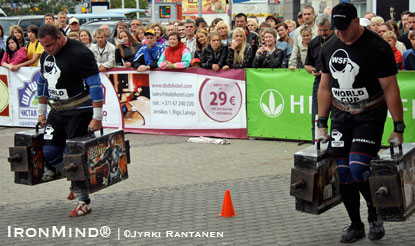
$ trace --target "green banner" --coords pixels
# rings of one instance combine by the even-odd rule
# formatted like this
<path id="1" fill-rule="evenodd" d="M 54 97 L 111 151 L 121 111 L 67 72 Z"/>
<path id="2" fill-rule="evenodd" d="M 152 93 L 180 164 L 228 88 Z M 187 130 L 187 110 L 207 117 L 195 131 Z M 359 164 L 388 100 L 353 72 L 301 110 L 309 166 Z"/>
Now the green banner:
<path id="1" fill-rule="evenodd" d="M 311 104 L 312 86 L 315 78 L 303 69 L 292 71 L 285 69 L 247 69 L 246 79 L 247 91 L 247 128 L 248 136 L 298 140 L 312 140 L 311 125 Z M 404 142 L 415 142 L 415 72 L 403 71 L 398 73 L 398 79 L 404 111 L 404 120 L 407 127 L 405 131 L 404 138 Z M 387 141 L 393 128 L 393 122 L 390 116 L 388 116 L 383 136 L 382 145 L 388 145 Z"/>

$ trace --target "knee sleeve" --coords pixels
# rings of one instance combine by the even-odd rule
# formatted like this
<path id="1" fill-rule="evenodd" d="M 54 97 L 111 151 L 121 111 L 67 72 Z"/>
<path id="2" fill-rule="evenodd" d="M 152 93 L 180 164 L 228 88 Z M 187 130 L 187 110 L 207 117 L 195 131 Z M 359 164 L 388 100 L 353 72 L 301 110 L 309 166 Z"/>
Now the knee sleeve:
<path id="1" fill-rule="evenodd" d="M 353 177 L 352 177 L 349 165 L 349 159 L 347 158 L 336 158 L 337 169 L 340 183 L 343 184 L 350 184 L 354 182 Z"/>
<path id="2" fill-rule="evenodd" d="M 372 158 L 371 156 L 366 154 L 353 152 L 349 154 L 349 161 L 350 171 L 352 176 L 354 180 L 359 182 L 366 181 L 367 181 L 370 175 L 371 175 L 370 166 L 370 162 Z"/>
<path id="3" fill-rule="evenodd" d="M 50 145 L 44 145 L 42 149 L 43 149 L 43 154 L 46 160 L 52 165 L 56 165 L 62 162 L 63 160 L 63 150 L 62 148 Z"/>

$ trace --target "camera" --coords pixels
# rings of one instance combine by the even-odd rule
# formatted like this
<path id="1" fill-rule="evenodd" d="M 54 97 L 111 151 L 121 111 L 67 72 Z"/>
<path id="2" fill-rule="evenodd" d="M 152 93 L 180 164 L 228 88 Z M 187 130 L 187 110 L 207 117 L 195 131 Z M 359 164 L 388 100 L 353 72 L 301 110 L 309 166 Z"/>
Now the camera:
<path id="1" fill-rule="evenodd" d="M 123 39 L 121 39 L 120 42 L 122 44 L 124 44 L 125 43 Z"/>

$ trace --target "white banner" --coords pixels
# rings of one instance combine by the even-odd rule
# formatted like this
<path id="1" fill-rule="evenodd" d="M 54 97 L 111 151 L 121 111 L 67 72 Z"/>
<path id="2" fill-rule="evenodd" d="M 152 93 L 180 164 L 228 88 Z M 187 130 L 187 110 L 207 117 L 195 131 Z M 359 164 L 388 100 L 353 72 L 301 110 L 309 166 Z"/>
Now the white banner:
<path id="1" fill-rule="evenodd" d="M 101 74 L 101 79 L 105 88 L 104 119 L 103 124 L 107 127 L 123 127 L 126 131 L 139 132 L 194 135 L 205 135 L 235 137 L 246 137 L 245 81 L 243 70 L 238 70 L 216 73 L 202 69 L 189 69 L 185 71 L 152 71 L 148 73 L 140 73 L 129 70 L 112 71 L 106 74 Z"/>
<path id="2" fill-rule="evenodd" d="M 245 70 L 239 70 L 216 72 L 203 69 L 188 69 L 181 71 L 153 71 L 145 73 L 141 73 L 128 69 L 115 69 L 110 72 L 100 74 L 105 96 L 103 108 L 103 125 L 107 128 L 122 128 L 128 132 L 181 135 L 229 137 L 234 138 L 246 138 L 246 119 Z M 10 98 L 11 111 L 8 116 L 2 116 L 0 111 L 0 125 L 34 127 L 37 122 L 37 81 L 39 74 L 39 68 L 22 67 L 18 72 L 11 72 L 3 68 L 0 71 L 0 91 L 4 100 L 0 102 L 0 109 L 4 108 L 4 113 Z M 6 86 L 10 86 L 9 91 Z"/>

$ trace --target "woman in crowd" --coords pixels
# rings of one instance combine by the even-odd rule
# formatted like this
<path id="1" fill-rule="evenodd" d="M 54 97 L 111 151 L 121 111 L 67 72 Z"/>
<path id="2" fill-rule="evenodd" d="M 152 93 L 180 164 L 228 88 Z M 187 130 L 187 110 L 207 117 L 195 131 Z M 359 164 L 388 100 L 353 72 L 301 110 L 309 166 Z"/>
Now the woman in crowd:
<path id="1" fill-rule="evenodd" d="M 169 45 L 163 53 L 160 58 L 158 62 L 158 66 L 162 69 L 181 69 L 189 67 L 192 59 L 191 54 L 182 41 L 181 43 L 181 38 L 177 32 L 174 32 L 169 35 L 169 40 L 168 38 Z"/>
<path id="2" fill-rule="evenodd" d="M 227 65 L 223 66 L 223 70 L 227 70 L 230 68 L 246 68 L 251 67 L 252 63 L 253 55 L 252 49 L 250 45 L 246 43 L 246 37 L 245 32 L 246 31 L 239 27 L 233 31 L 232 40 L 231 44 L 228 48 Z"/>
<path id="3" fill-rule="evenodd" d="M 224 20 L 221 18 L 215 18 L 211 23 L 210 27 L 209 25 L 209 30 L 211 31 L 215 31 L 216 29 L 217 22 L 218 24 L 221 20 L 222 21 Z"/>
<path id="4" fill-rule="evenodd" d="M 125 29 L 120 31 L 119 36 L 119 37 L 121 41 L 117 43 L 115 54 L 116 65 L 119 66 L 124 66 L 129 69 L 132 65 L 133 60 L 137 51 L 141 48 L 142 44 L 135 41 L 127 29 Z"/>
<path id="5" fill-rule="evenodd" d="M 276 47 L 276 42 L 277 34 L 275 30 L 276 29 L 268 28 L 264 30 L 264 37 L 265 45 L 262 45 L 257 51 L 253 63 L 253 67 L 258 68 L 281 68 L 283 62 L 284 56 L 284 52 Z"/>
<path id="6" fill-rule="evenodd" d="M 208 37 L 208 41 L 209 45 L 204 49 L 201 58 L 201 63 L 200 65 L 202 68 L 211 69 L 215 71 L 218 71 L 223 68 L 226 64 L 227 55 L 228 49 L 227 47 L 223 45 L 220 39 L 220 34 L 216 32 L 211 32 Z"/>
<path id="7" fill-rule="evenodd" d="M 296 29 L 297 25 L 295 21 L 288 19 L 283 22 L 286 24 L 287 24 L 288 30 L 289 35 L 292 36 L 294 36 L 290 34 Z"/>
<path id="8" fill-rule="evenodd" d="M 81 29 L 79 33 L 79 40 L 89 48 L 91 47 L 91 44 L 93 40 L 92 41 L 92 37 L 89 31 L 85 29 Z"/>
<path id="9" fill-rule="evenodd" d="M 277 27 L 277 32 L 280 38 L 278 40 L 277 44 L 277 48 L 281 49 L 284 52 L 283 67 L 287 68 L 288 66 L 288 62 L 290 58 L 291 54 L 293 48 L 294 40 L 293 38 L 289 36 L 288 29 L 288 27 L 286 23 L 279 23 Z"/>
<path id="10" fill-rule="evenodd" d="M 117 40 L 119 43 L 119 39 L 118 34 L 122 31 L 120 30 L 127 29 L 128 29 L 127 25 L 124 21 L 120 21 L 118 22 L 117 23 L 115 29 L 115 33 L 114 31 L 113 37 L 107 39 L 107 41 L 113 44 L 114 45 L 116 45 Z"/>
<path id="11" fill-rule="evenodd" d="M 145 39 L 144 32 L 145 34 L 146 28 L 142 26 L 141 26 L 137 28 L 134 34 L 134 38 L 137 42 L 142 43 Z"/>
<path id="12" fill-rule="evenodd" d="M 151 28 L 155 31 L 156 35 L 156 42 L 161 43 L 159 44 L 164 44 L 167 40 L 163 38 L 164 32 L 163 26 L 159 23 L 153 23 L 151 26 Z"/>
<path id="13" fill-rule="evenodd" d="M 17 38 L 14 36 L 9 36 L 6 41 L 6 52 L 5 52 L 1 61 L 1 65 L 9 69 L 14 65 L 17 65 L 26 61 L 27 61 L 27 53 L 25 48 L 19 45 Z"/>
<path id="14" fill-rule="evenodd" d="M 257 28 L 258 30 L 258 25 L 256 21 L 252 19 L 249 19 L 247 22 L 247 26 L 249 30 L 253 32 L 257 32 L 258 31 Z"/>
<path id="15" fill-rule="evenodd" d="M 384 19 L 383 18 L 379 16 L 377 16 L 373 17 L 370 21 L 371 21 L 370 29 L 376 33 L 379 33 L 379 29 L 380 25 L 382 25 L 384 23 Z"/>
<path id="16" fill-rule="evenodd" d="M 18 43 L 20 46 L 21 47 L 25 47 L 26 43 L 26 41 L 24 39 L 24 34 L 23 29 L 19 26 L 16 25 L 12 27 L 11 35 L 15 36 L 17 38 L 18 42 Z"/>
<path id="17" fill-rule="evenodd" d="M 302 42 L 297 44 L 298 45 L 294 45 L 288 65 L 288 68 L 293 71 L 296 68 L 304 68 L 304 64 L 307 53 L 308 45 L 312 37 L 312 32 L 311 28 L 307 25 L 305 25 L 300 29 L 300 33 L 302 38 Z"/>
<path id="18" fill-rule="evenodd" d="M 221 41 L 222 44 L 226 46 L 228 45 L 228 36 L 230 32 L 230 29 L 227 23 L 223 21 L 221 21 L 217 23 L 216 28 L 216 32 L 219 33 Z"/>
<path id="19" fill-rule="evenodd" d="M 207 31 L 203 29 L 196 32 L 196 48 L 194 56 L 194 58 L 201 58 L 203 50 L 208 46 L 208 33 Z"/>
<path id="20" fill-rule="evenodd" d="M 266 17 L 266 22 L 270 25 L 272 29 L 276 29 L 276 28 L 279 23 L 276 17 L 272 15 L 270 15 Z"/>

